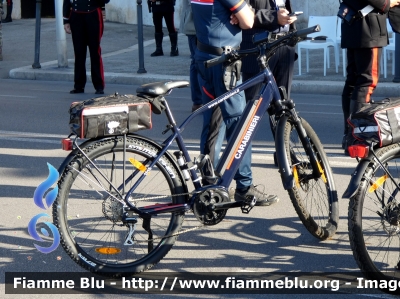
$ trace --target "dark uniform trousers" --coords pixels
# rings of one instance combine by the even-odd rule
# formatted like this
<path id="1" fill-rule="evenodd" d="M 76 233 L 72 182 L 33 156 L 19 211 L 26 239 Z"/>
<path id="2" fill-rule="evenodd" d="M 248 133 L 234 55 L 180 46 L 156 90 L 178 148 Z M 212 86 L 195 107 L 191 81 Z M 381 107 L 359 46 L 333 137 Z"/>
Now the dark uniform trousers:
<path id="1" fill-rule="evenodd" d="M 347 58 L 348 62 L 347 69 L 347 76 L 342 95 L 342 107 L 344 119 L 344 134 L 347 134 L 349 129 L 347 122 L 348 116 L 361 108 L 365 104 L 370 102 L 372 93 L 373 93 L 378 83 L 380 66 L 380 60 L 382 49 L 380 46 L 375 48 L 355 48 L 357 49 L 349 48 L 347 50 Z"/>
<path id="2" fill-rule="evenodd" d="M 155 29 L 155 33 L 162 33 L 162 22 L 163 18 L 165 19 L 165 23 L 167 27 L 168 32 L 171 33 L 175 33 L 176 31 L 174 23 L 174 11 L 158 11 L 154 12 L 153 10 L 153 22 Z"/>
<path id="3" fill-rule="evenodd" d="M 104 28 L 102 12 L 101 7 L 89 12 L 71 12 L 70 23 L 75 55 L 75 69 L 74 73 L 75 89 L 84 89 L 86 82 L 86 67 L 85 65 L 87 53 L 87 48 L 89 48 L 91 67 L 91 76 L 93 85 L 96 90 L 103 90 L 105 85 L 104 82 L 104 73 L 103 64 L 101 56 L 101 50 L 100 43 Z"/>
<path id="4" fill-rule="evenodd" d="M 163 33 L 162 28 L 162 24 L 163 18 L 165 19 L 165 23 L 167 27 L 169 33 L 175 33 L 176 31 L 174 23 L 174 9 L 175 1 L 173 0 L 158 0 L 154 2 L 150 2 L 151 4 L 151 8 L 153 15 L 153 22 L 155 29 L 155 33 Z"/>

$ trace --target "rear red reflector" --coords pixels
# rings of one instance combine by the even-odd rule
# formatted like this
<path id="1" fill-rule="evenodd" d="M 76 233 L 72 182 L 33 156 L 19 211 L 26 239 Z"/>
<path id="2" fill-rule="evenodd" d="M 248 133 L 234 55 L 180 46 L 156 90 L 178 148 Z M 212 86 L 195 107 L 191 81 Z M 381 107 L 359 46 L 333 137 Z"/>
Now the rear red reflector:
<path id="1" fill-rule="evenodd" d="M 363 145 L 359 144 L 361 145 L 353 145 L 348 147 L 348 149 L 350 157 L 355 158 L 365 158 L 368 156 L 369 152 L 369 146 L 367 145 Z"/>
<path id="2" fill-rule="evenodd" d="M 61 144 L 62 142 L 62 149 L 66 151 L 72 151 L 73 147 L 73 143 L 71 139 L 67 138 L 63 139 L 62 138 Z"/>

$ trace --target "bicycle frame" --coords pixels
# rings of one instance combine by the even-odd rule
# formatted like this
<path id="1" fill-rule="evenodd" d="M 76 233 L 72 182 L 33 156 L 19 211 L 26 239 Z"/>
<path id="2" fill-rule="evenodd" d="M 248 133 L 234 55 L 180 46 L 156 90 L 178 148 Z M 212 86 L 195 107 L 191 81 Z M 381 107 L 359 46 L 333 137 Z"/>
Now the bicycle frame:
<path id="1" fill-rule="evenodd" d="M 271 103 L 277 103 L 282 106 L 280 93 L 270 69 L 267 67 L 256 76 L 239 85 L 234 89 L 218 97 L 189 115 L 181 125 L 177 126 L 167 102 L 165 112 L 170 124 L 169 128 L 173 133 L 162 144 L 163 146 L 157 156 L 148 167 L 149 170 L 158 162 L 160 157 L 164 155 L 175 140 L 187 163 L 192 162 L 182 137 L 182 133 L 186 127 L 194 118 L 231 97 L 231 96 L 259 83 L 264 83 L 259 98 L 251 101 L 247 104 L 233 134 L 231 139 L 225 149 L 215 171 L 220 177 L 216 185 L 209 185 L 202 187 L 200 183 L 201 178 L 198 175 L 195 169 L 189 169 L 192 181 L 197 192 L 201 192 L 205 189 L 219 187 L 227 190 L 238 168 L 244 154 L 248 148 L 262 119 Z M 148 173 L 146 171 L 135 183 L 125 196 L 125 203 L 138 214 L 152 214 L 167 213 L 178 210 L 189 210 L 192 206 L 194 202 L 194 195 L 188 204 L 175 205 L 169 204 L 150 206 L 139 210 L 127 200 Z M 232 202 L 215 205 L 217 209 L 223 209 L 240 206 L 240 203 Z M 302 142 L 307 143 L 309 148 L 310 146 L 304 134 Z M 286 171 L 287 175 L 292 177 L 287 179 L 293 181 L 293 177 L 290 175 L 290 171 Z M 297 118 L 295 111 L 291 108 L 292 114 Z"/>
<path id="2" fill-rule="evenodd" d="M 264 115 L 270 105 L 274 104 L 276 117 L 284 117 L 283 129 L 289 117 L 295 126 L 306 153 L 309 157 L 313 170 L 313 179 L 321 176 L 319 166 L 313 153 L 308 139 L 294 108 L 294 104 L 291 100 L 283 99 L 273 76 L 267 64 L 264 47 L 259 45 L 259 63 L 263 66 L 261 72 L 254 77 L 242 83 L 232 90 L 216 98 L 189 115 L 181 125 L 177 126 L 167 101 L 164 101 L 166 115 L 169 122 L 168 129 L 173 132 L 160 146 L 160 150 L 158 154 L 147 167 L 147 169 L 125 195 L 121 194 L 120 189 L 124 194 L 124 187 L 136 172 L 130 175 L 118 188 L 113 187 L 124 200 L 128 208 L 142 217 L 182 210 L 186 211 L 192 208 L 196 196 L 192 196 L 188 203 L 180 204 L 168 204 L 149 206 L 138 209 L 128 200 L 152 168 L 168 150 L 174 140 L 188 165 L 192 162 L 182 136 L 182 133 L 186 127 L 194 118 L 235 95 L 259 83 L 263 83 L 259 97 L 248 102 L 227 146 L 222 155 L 216 168 L 216 173 L 219 177 L 218 182 L 214 185 L 201 186 L 200 179 L 194 167 L 188 168 L 190 176 L 195 188 L 195 193 L 199 193 L 210 188 L 221 188 L 226 191 L 231 183 L 244 155 L 252 141 Z M 280 140 L 277 144 L 277 156 L 285 189 L 293 188 L 293 176 L 285 152 L 284 141 Z M 241 202 L 227 202 L 213 205 L 214 209 L 227 209 L 241 206 Z"/>

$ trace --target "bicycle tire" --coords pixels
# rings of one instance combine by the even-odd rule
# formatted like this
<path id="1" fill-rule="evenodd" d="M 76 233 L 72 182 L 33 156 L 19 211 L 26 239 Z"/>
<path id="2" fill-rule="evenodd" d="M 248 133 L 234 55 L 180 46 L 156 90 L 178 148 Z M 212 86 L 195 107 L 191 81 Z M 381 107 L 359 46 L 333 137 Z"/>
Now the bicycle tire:
<path id="1" fill-rule="evenodd" d="M 293 205 L 301 221 L 308 231 L 315 237 L 321 240 L 332 238 L 337 231 L 339 218 L 339 206 L 332 171 L 327 158 L 323 147 L 316 133 L 305 119 L 301 119 L 301 122 L 323 175 L 317 179 L 306 176 L 312 174 L 312 168 L 309 158 L 306 154 L 297 132 L 297 130 L 290 118 L 288 118 L 285 125 L 284 132 L 285 154 L 291 168 L 295 182 L 293 187 L 287 190 Z"/>
<path id="2" fill-rule="evenodd" d="M 400 215 L 400 196 L 398 193 L 400 190 L 387 175 L 377 161 L 371 160 L 363 175 L 358 189 L 355 195 L 350 199 L 348 211 L 348 225 L 350 242 L 354 257 L 359 267 L 367 278 L 379 280 L 400 280 L 400 274 L 399 270 L 400 262 L 400 227 L 399 223 Z M 386 166 L 390 173 L 397 181 L 400 175 L 400 144 L 393 144 L 376 150 L 376 154 L 380 161 Z M 388 202 L 388 198 L 393 198 L 392 202 Z"/>
<path id="3" fill-rule="evenodd" d="M 184 218 L 184 212 L 177 212 L 166 214 L 159 214 L 150 218 L 150 222 L 138 217 L 133 236 L 127 239 L 129 228 L 121 222 L 122 204 L 114 198 L 120 199 L 117 192 L 113 191 L 106 181 L 82 154 L 77 154 L 64 170 L 58 183 L 59 191 L 58 196 L 53 206 L 53 219 L 60 233 L 62 247 L 77 264 L 90 271 L 102 275 L 116 277 L 138 273 L 150 268 L 161 260 L 171 249 L 176 239 Z M 181 195 L 187 190 L 176 163 L 165 153 L 150 171 L 147 167 L 160 150 L 142 137 L 136 136 L 127 136 L 126 141 L 125 170 L 126 192 L 144 170 L 149 172 L 129 199 L 138 207 L 161 203 L 184 203 L 188 195 Z M 88 158 L 113 182 L 116 187 L 121 186 L 123 181 L 122 172 L 123 150 L 124 142 L 122 136 L 92 142 L 83 149 Z M 128 240 L 135 243 L 130 245 L 123 245 Z M 138 201 L 142 198 L 154 198 L 149 200 Z"/>

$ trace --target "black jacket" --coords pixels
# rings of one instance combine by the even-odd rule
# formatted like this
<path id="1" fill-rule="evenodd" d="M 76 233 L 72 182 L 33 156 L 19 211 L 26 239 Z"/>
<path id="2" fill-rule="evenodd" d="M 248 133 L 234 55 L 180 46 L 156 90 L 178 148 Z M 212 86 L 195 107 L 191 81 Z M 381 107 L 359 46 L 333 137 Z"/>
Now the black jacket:
<path id="1" fill-rule="evenodd" d="M 69 19 L 72 11 L 83 13 L 87 13 L 88 12 L 93 11 L 104 6 L 107 1 L 103 0 L 64 0 L 63 3 L 63 16 L 64 24 L 69 23 Z"/>
<path id="2" fill-rule="evenodd" d="M 149 8 L 151 11 L 152 12 L 158 13 L 159 12 L 174 12 L 174 10 L 175 0 L 157 0 L 154 2 L 148 1 Z"/>
<path id="3" fill-rule="evenodd" d="M 279 29 L 280 25 L 278 24 L 277 13 L 274 0 L 249 0 L 247 1 L 255 10 L 255 19 L 254 23 L 253 28 L 242 31 L 242 42 L 240 46 L 241 49 L 248 49 L 254 47 L 252 40 L 254 34 L 262 32 L 267 31 L 271 32 Z M 258 65 L 255 56 L 249 56 L 242 59 L 242 71 L 250 73 L 254 72 L 254 70 L 258 70 Z M 292 10 L 290 0 L 286 0 L 286 8 L 291 14 Z M 295 29 L 294 22 L 289 29 Z"/>
<path id="4" fill-rule="evenodd" d="M 341 48 L 366 48 L 383 47 L 388 45 L 388 36 L 386 23 L 387 13 L 390 8 L 390 0 L 345 0 L 344 2 L 354 9 L 356 11 L 363 9 L 366 5 L 372 5 L 375 9 L 363 18 L 356 18 L 350 25 L 346 22 L 342 22 L 341 29 L 342 34 L 341 43 Z"/>

